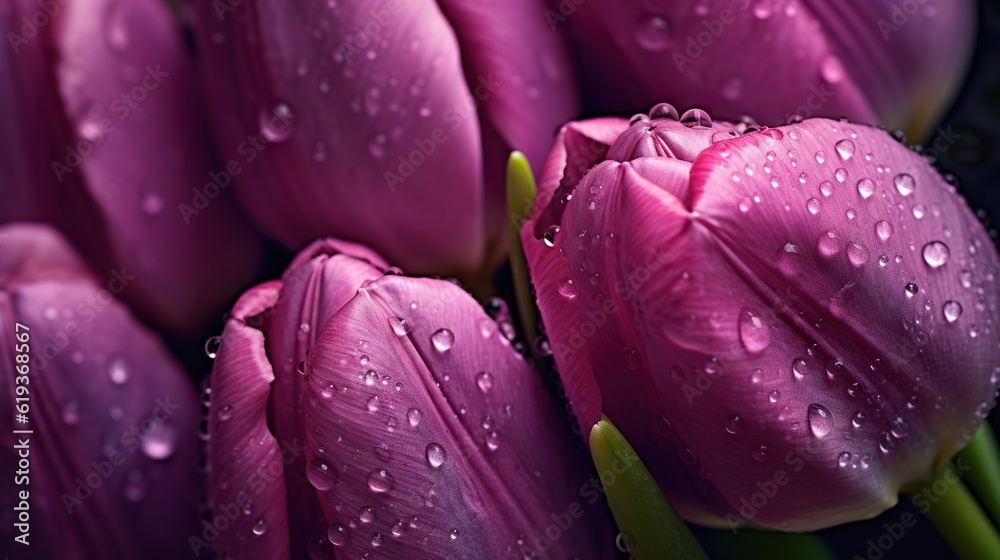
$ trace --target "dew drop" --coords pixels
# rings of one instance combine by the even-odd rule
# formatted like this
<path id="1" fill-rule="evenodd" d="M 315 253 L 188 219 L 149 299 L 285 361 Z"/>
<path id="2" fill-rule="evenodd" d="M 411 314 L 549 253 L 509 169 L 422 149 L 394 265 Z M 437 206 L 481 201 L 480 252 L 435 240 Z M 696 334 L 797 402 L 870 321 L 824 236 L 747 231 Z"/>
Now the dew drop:
<path id="1" fill-rule="evenodd" d="M 204 351 L 208 358 L 213 359 L 216 357 L 222 340 L 220 336 L 214 336 L 209 338 L 206 342 L 204 346 Z"/>
<path id="2" fill-rule="evenodd" d="M 771 335 L 770 330 L 759 315 L 747 309 L 740 311 L 738 326 L 740 341 L 746 351 L 750 353 L 758 353 L 767 348 L 771 341 Z"/>
<path id="3" fill-rule="evenodd" d="M 823 181 L 819 186 L 821 194 L 825 197 L 828 197 L 832 195 L 834 191 L 833 184 L 828 181 Z"/>
<path id="4" fill-rule="evenodd" d="M 159 428 L 146 435 L 142 440 L 141 446 L 144 453 L 152 459 L 159 460 L 164 460 L 173 455 L 175 448 L 175 434 L 173 429 L 165 425 L 160 424 Z"/>
<path id="5" fill-rule="evenodd" d="M 811 433 L 817 438 L 821 438 L 825 436 L 832 430 L 833 426 L 832 415 L 828 409 L 818 403 L 813 403 L 808 406 L 807 419 Z"/>
<path id="6" fill-rule="evenodd" d="M 410 408 L 407 413 L 407 420 L 412 429 L 413 428 L 417 427 L 421 421 L 422 415 L 419 409 L 415 408 Z"/>
<path id="7" fill-rule="evenodd" d="M 343 546 L 348 543 L 350 534 L 348 529 L 339 523 L 337 523 L 329 527 L 327 536 L 330 542 L 335 546 Z"/>
<path id="8" fill-rule="evenodd" d="M 543 236 L 543 240 L 546 246 L 550 247 L 554 247 L 556 237 L 560 230 L 560 227 L 557 225 L 551 225 L 545 232 Z"/>
<path id="9" fill-rule="evenodd" d="M 958 320 L 962 313 L 963 309 L 960 303 L 953 300 L 948 300 L 943 306 L 942 310 L 944 316 L 948 323 L 953 323 Z"/>
<path id="10" fill-rule="evenodd" d="M 764 462 L 768 460 L 768 447 L 764 444 L 760 444 L 757 449 L 752 452 L 752 456 L 756 461 L 760 462 Z"/>
<path id="11" fill-rule="evenodd" d="M 829 230 L 820 235 L 817 243 L 819 252 L 823 256 L 829 258 L 837 254 L 840 250 L 840 243 L 838 234 L 834 230 Z"/>
<path id="12" fill-rule="evenodd" d="M 726 431 L 731 434 L 735 434 L 739 432 L 743 427 L 744 423 L 743 419 L 738 415 L 733 415 L 729 420 L 726 426 Z"/>
<path id="13" fill-rule="evenodd" d="M 124 358 L 119 357 L 112 360 L 109 364 L 107 372 L 108 376 L 112 383 L 119 385 L 123 384 L 129 379 L 129 373 Z"/>
<path id="14" fill-rule="evenodd" d="M 841 81 L 844 77 L 845 72 L 839 58 L 834 55 L 825 56 L 820 65 L 820 73 L 822 78 L 829 83 L 836 83 Z"/>
<path id="15" fill-rule="evenodd" d="M 307 464 L 306 471 L 306 475 L 308 480 L 313 487 L 320 491 L 326 491 L 331 489 L 334 485 L 336 481 L 336 472 L 326 463 L 319 459 L 314 459 Z"/>
<path id="16" fill-rule="evenodd" d="M 695 108 L 684 112 L 680 118 L 680 123 L 689 128 L 711 128 L 713 124 L 712 120 L 706 112 L 700 109 Z"/>
<path id="17" fill-rule="evenodd" d="M 842 168 L 838 168 L 835 172 L 834 177 L 838 182 L 842 183 L 847 180 L 848 173 L 846 169 Z"/>
<path id="18" fill-rule="evenodd" d="M 259 518 L 253 526 L 252 529 L 253 534 L 257 536 L 261 536 L 265 534 L 267 530 L 267 523 L 263 518 Z"/>
<path id="19" fill-rule="evenodd" d="M 858 192 L 863 199 L 867 199 L 873 195 L 875 190 L 875 184 L 870 178 L 864 178 L 859 180 L 857 184 L 857 188 Z"/>
<path id="20" fill-rule="evenodd" d="M 844 452 L 839 455 L 838 460 L 838 465 L 843 468 L 848 466 L 850 464 L 852 456 L 849 452 Z"/>
<path id="21" fill-rule="evenodd" d="M 820 201 L 816 198 L 809 198 L 806 204 L 808 210 L 811 214 L 815 215 L 819 213 L 820 209 Z"/>
<path id="22" fill-rule="evenodd" d="M 847 254 L 850 261 L 855 267 L 859 267 L 865 264 L 869 258 L 869 252 L 865 246 L 855 242 L 848 243 Z"/>
<path id="23" fill-rule="evenodd" d="M 569 278 L 565 278 L 559 283 L 558 290 L 561 296 L 565 297 L 567 299 L 574 299 L 577 295 L 577 290 L 573 280 Z"/>
<path id="24" fill-rule="evenodd" d="M 875 224 L 875 230 L 878 237 L 881 241 L 887 241 L 891 236 L 893 232 L 893 228 L 891 224 L 885 220 L 881 220 Z"/>
<path id="25" fill-rule="evenodd" d="M 393 316 L 389 316 L 388 321 L 394 333 L 400 337 L 405 336 L 412 331 L 412 327 L 409 322 L 402 318 Z"/>
<path id="26" fill-rule="evenodd" d="M 838 154 L 842 160 L 846 161 L 850 159 L 853 155 L 855 151 L 855 145 L 849 140 L 845 139 L 836 143 L 835 147 Z"/>
<path id="27" fill-rule="evenodd" d="M 645 17 L 639 21 L 636 32 L 636 39 L 640 46 L 645 49 L 651 51 L 658 51 L 665 48 L 669 39 L 670 31 L 667 20 L 660 16 L 655 16 Z"/>
<path id="28" fill-rule="evenodd" d="M 621 354 L 625 368 L 631 370 L 636 370 L 640 368 L 643 360 L 640 352 L 633 347 L 629 346 L 622 349 Z"/>
<path id="29" fill-rule="evenodd" d="M 923 246 L 922 253 L 925 263 L 932 268 L 939 268 L 946 263 L 950 255 L 950 251 L 947 245 L 940 241 L 931 241 Z"/>
<path id="30" fill-rule="evenodd" d="M 771 403 L 776 403 L 780 398 L 780 392 L 778 389 L 774 389 L 768 394 L 768 398 Z"/>
<path id="31" fill-rule="evenodd" d="M 391 475 L 384 468 L 371 471 L 367 478 L 367 482 L 370 490 L 375 493 L 379 494 L 389 492 L 394 486 L 394 481 Z"/>
<path id="32" fill-rule="evenodd" d="M 271 109 L 262 111 L 259 116 L 259 120 L 260 132 L 263 138 L 269 142 L 276 143 L 286 140 L 291 136 L 292 128 L 291 121 L 295 116 L 289 106 L 284 103 L 279 103 Z"/>
<path id="33" fill-rule="evenodd" d="M 493 376 L 490 372 L 486 371 L 482 371 L 477 374 L 475 379 L 478 387 L 481 392 L 485 394 L 490 391 L 493 386 L 494 381 Z"/>
<path id="34" fill-rule="evenodd" d="M 454 334 L 449 329 L 443 328 L 434 332 L 431 336 L 431 341 L 435 349 L 439 352 L 445 352 L 451 349 L 454 343 Z"/>
<path id="35" fill-rule="evenodd" d="M 911 282 L 912 283 L 907 283 L 904 287 L 905 295 L 906 293 L 907 298 L 911 298 L 916 295 L 919 289 L 917 285 Z"/>
<path id="36" fill-rule="evenodd" d="M 442 466 L 446 459 L 446 455 L 443 447 L 436 443 L 430 443 L 426 449 L 426 457 L 428 465 L 432 468 L 436 469 Z"/>
<path id="37" fill-rule="evenodd" d="M 863 424 L 865 419 L 865 415 L 863 411 L 857 410 L 852 416 L 851 422 L 854 428 L 860 428 Z"/>
<path id="38" fill-rule="evenodd" d="M 909 196 L 915 189 L 915 180 L 911 175 L 904 173 L 897 174 L 894 179 L 894 184 L 898 192 L 903 196 Z"/>

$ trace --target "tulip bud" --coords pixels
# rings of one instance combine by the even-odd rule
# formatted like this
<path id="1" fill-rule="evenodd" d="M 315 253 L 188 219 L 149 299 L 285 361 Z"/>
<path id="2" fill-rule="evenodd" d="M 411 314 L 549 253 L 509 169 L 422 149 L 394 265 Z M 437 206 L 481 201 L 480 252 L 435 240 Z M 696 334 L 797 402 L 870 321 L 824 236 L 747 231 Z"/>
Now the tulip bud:
<path id="1" fill-rule="evenodd" d="M 601 110 L 628 111 L 646 107 L 664 98 L 678 105 L 698 104 L 721 117 L 733 119 L 749 114 L 767 126 L 783 125 L 789 117 L 846 117 L 868 123 L 881 122 L 893 128 L 905 128 L 916 138 L 924 137 L 937 122 L 957 92 L 971 55 L 975 28 L 975 3 L 969 0 L 933 4 L 922 0 L 855 0 L 834 5 L 824 0 L 792 2 L 737 0 L 718 1 L 690 0 L 658 4 L 655 8 L 638 1 L 589 0 L 581 3 L 551 1 L 550 15 L 553 26 L 568 34 L 581 57 L 581 71 Z"/>
<path id="2" fill-rule="evenodd" d="M 0 458 L 9 472 L 4 476 L 0 500 L 4 521 L 0 531 L 7 551 L 27 553 L 31 558 L 180 558 L 190 553 L 185 540 L 196 530 L 200 485 L 197 467 L 199 452 L 196 435 L 199 412 L 193 387 L 158 338 L 139 323 L 106 286 L 102 289 L 62 238 L 46 227 L 14 224 L 0 229 L 0 342 L 4 359 L 0 371 L 6 397 L 0 401 L 3 432 Z"/>
<path id="3" fill-rule="evenodd" d="M 241 297 L 223 331 L 211 379 L 213 413 L 209 420 L 209 497 L 214 518 L 229 523 L 210 544 L 218 554 L 254 558 L 296 558 L 314 555 L 378 553 L 390 557 L 438 558 L 565 557 L 607 558 L 614 539 L 598 481 L 586 467 L 587 459 L 562 414 L 528 364 L 470 296 L 449 281 L 401 277 L 380 258 L 362 247 L 335 241 L 319 241 L 304 250 L 279 280 L 253 288 Z"/>
<path id="4" fill-rule="evenodd" d="M 630 124 L 610 119 L 567 124 L 540 177 L 539 205 L 521 233 L 542 315 L 566 391 L 583 427 L 595 424 L 603 411 L 622 431 L 683 517 L 699 523 L 738 527 L 748 523 L 800 532 L 873 516 L 896 503 L 901 488 L 929 477 L 958 451 L 993 406 L 999 377 L 997 251 L 965 203 L 927 162 L 881 130 L 822 119 L 757 131 L 688 114 L 677 121 L 672 107 L 662 105 Z"/>

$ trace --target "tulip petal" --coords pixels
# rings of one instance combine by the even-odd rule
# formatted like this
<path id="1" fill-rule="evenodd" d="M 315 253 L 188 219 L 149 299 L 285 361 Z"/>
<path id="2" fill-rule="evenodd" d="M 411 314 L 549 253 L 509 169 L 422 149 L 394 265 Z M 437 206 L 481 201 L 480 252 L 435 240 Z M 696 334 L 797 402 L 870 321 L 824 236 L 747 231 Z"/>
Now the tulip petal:
<path id="1" fill-rule="evenodd" d="M 279 301 L 280 283 L 272 281 L 253 288 L 238 300 L 224 329 L 211 377 L 211 414 L 208 427 L 211 438 L 206 450 L 210 469 L 208 480 L 209 501 L 214 519 L 225 519 L 229 522 L 214 525 L 218 536 L 210 542 L 217 553 L 242 558 L 291 559 L 284 468 L 302 453 L 302 441 L 297 438 L 279 441 L 268 427 L 267 406 L 275 376 L 266 354 L 264 337 L 259 328 L 265 325 L 271 309 Z"/>
<path id="2" fill-rule="evenodd" d="M 0 309 L 4 364 L 0 383 L 11 397 L 0 404 L 5 425 L 1 455 L 5 464 L 16 465 L 20 453 L 29 460 L 30 489 L 7 477 L 0 503 L 5 511 L 13 511 L 18 491 L 30 490 L 30 542 L 33 558 L 98 557 L 149 558 L 176 558 L 190 553 L 187 537 L 195 534 L 200 483 L 196 467 L 199 453 L 196 437 L 199 412 L 194 389 L 165 346 L 85 271 L 64 240 L 48 227 L 15 225 L 0 229 Z M 18 381 L 29 389 L 26 397 L 28 423 L 14 424 L 15 343 L 17 334 L 29 336 L 20 342 L 30 356 L 30 382 Z M 3 529 L 4 538 L 13 540 L 13 522 Z M 26 440 L 30 443 L 20 451 L 14 445 Z M 15 435 L 12 430 L 25 429 L 33 433 Z"/>
<path id="3" fill-rule="evenodd" d="M 301 395 L 305 387 L 305 361 L 308 351 L 315 346 L 318 335 L 331 316 L 355 296 L 359 287 L 381 276 L 388 267 L 381 258 L 365 248 L 349 243 L 327 239 L 315 242 L 297 255 L 282 278 L 282 292 L 278 302 L 270 309 L 271 315 L 267 328 L 266 349 L 275 371 L 269 408 L 273 432 L 279 441 L 291 441 L 305 433 L 303 418 L 298 413 Z M 285 463 L 284 471 L 288 492 L 290 541 L 293 559 L 308 555 L 307 545 L 314 545 L 317 536 L 325 540 L 327 527 L 314 492 L 306 481 L 306 459 L 304 453 Z"/>
<path id="4" fill-rule="evenodd" d="M 608 558 L 612 541 L 603 506 L 587 501 L 583 486 L 589 477 L 579 448 L 534 372 L 511 348 L 479 306 L 458 287 L 443 281 L 388 276 L 369 284 L 330 321 L 307 360 L 312 380 L 304 397 L 311 478 L 331 526 L 331 539 L 351 554 L 376 551 L 393 557 L 438 558 L 520 557 L 530 553 L 546 557 Z M 543 528 L 566 512 L 577 520 L 560 538 L 545 535 Z"/>
<path id="5" fill-rule="evenodd" d="M 260 242 L 238 213 L 232 195 L 219 188 L 208 173 L 229 177 L 222 167 L 213 170 L 206 136 L 198 128 L 206 118 L 195 96 L 193 69 L 172 16 L 162 3 L 152 0 L 96 0 L 63 5 L 52 33 L 58 52 L 57 79 L 66 116 L 73 131 L 72 147 L 80 154 L 78 167 L 57 172 L 60 181 L 78 173 L 94 206 L 101 233 L 98 238 L 78 216 L 67 229 L 81 234 L 88 249 L 99 257 L 101 266 L 130 280 L 122 295 L 160 322 L 174 329 L 196 326 L 208 311 L 214 311 L 253 275 L 259 262 Z M 58 155 L 60 164 L 69 148 L 60 145 Z M 191 190 L 202 192 L 203 207 Z"/>
<path id="6" fill-rule="evenodd" d="M 330 8 L 327 2 L 312 2 L 301 10 L 289 10 L 283 2 L 258 1 L 217 16 L 213 3 L 200 3 L 200 20 L 197 30 L 215 122 L 226 155 L 255 171 L 233 179 L 240 197 L 257 223 L 287 246 L 295 249 L 314 239 L 330 235 L 364 242 L 391 260 L 414 272 L 471 271 L 479 265 L 485 250 L 482 139 L 472 94 L 464 78 L 456 37 L 436 4 L 424 2 L 339 2 Z M 433 220 L 445 208 L 449 220 Z M 250 137 L 260 149 L 247 144 Z"/>
<path id="7" fill-rule="evenodd" d="M 691 2 L 674 2 L 653 7 L 644 3 L 598 0 L 579 5 L 565 23 L 578 46 L 585 82 L 596 93 L 601 110 L 626 111 L 648 106 L 665 99 L 680 108 L 701 107 L 717 118 L 736 120 L 746 114 L 769 126 L 782 125 L 790 115 L 848 117 L 861 122 L 874 122 L 878 116 L 851 74 L 853 59 L 842 60 L 822 23 L 796 2 L 775 2 L 725 1 L 703 2 L 694 10 Z"/>

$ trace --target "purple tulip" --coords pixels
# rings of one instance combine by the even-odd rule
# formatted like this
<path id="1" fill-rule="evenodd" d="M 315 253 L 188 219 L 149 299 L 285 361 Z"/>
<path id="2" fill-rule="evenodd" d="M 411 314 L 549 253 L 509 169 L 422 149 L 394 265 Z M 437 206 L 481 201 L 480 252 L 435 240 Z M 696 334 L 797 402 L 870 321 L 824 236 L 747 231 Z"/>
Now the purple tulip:
<path id="1" fill-rule="evenodd" d="M 288 558 L 374 555 L 415 558 L 520 558 L 524 555 L 553 558 L 608 558 L 614 538 L 594 479 L 588 479 L 587 458 L 537 376 L 468 293 L 448 281 L 386 275 L 386 262 L 366 249 L 346 243 L 322 240 L 303 250 L 280 280 L 254 287 L 240 298 L 225 326 L 211 379 L 209 496 L 215 523 L 224 520 L 212 545 L 218 553 L 244 558 Z"/>
<path id="2" fill-rule="evenodd" d="M 163 344 L 102 287 L 63 239 L 48 227 L 18 224 L 0 228 L 0 330 L 3 364 L 0 368 L 0 384 L 4 387 L 0 410 L 3 425 L 0 461 L 9 470 L 0 489 L 1 535 L 11 555 L 44 559 L 127 558 L 180 558 L 189 553 L 186 540 L 197 528 L 199 490 L 197 424 L 200 415 L 194 389 Z"/>
<path id="3" fill-rule="evenodd" d="M 571 75 L 557 36 L 546 27 L 540 0 L 493 3 L 342 0 L 338 2 L 310 1 L 291 11 L 283 2 L 248 0 L 236 6 L 200 1 L 197 33 L 216 131 L 225 154 L 247 170 L 232 181 L 250 214 L 264 230 L 294 250 L 316 238 L 332 235 L 365 243 L 412 272 L 474 275 L 488 270 L 502 257 L 506 241 L 503 172 L 509 150 L 517 148 L 538 164 L 547 154 L 555 129 L 575 114 Z"/>
<path id="4" fill-rule="evenodd" d="M 551 0 L 547 16 L 552 26 L 567 31 L 580 54 L 580 69 L 601 110 L 634 111 L 666 98 L 678 106 L 699 105 L 719 117 L 736 119 L 747 113 L 767 125 L 783 125 L 788 117 L 845 116 L 863 122 L 881 122 L 891 127 L 907 129 L 920 138 L 934 126 L 957 91 L 971 54 L 975 27 L 974 1 L 861 0 L 833 3 L 826 0 L 694 0 L 670 2 L 595 0 L 579 3 Z"/>
<path id="5" fill-rule="evenodd" d="M 193 327 L 227 303 L 234 290 L 245 285 L 257 268 L 260 241 L 238 213 L 232 193 L 206 191 L 213 165 L 200 104 L 191 61 L 172 16 L 158 0 L 100 0 L 61 2 L 14 1 L 0 9 L 0 25 L 9 44 L 0 55 L 0 111 L 6 128 L 0 138 L 0 165 L 5 202 L 0 211 L 0 222 L 44 220 L 57 225 L 94 260 L 102 277 L 119 279 L 121 297 L 134 304 L 143 317 L 173 330 Z"/>
<path id="6" fill-rule="evenodd" d="M 738 526 L 747 523 L 803 532 L 875 515 L 895 504 L 901 488 L 927 478 L 955 454 L 993 406 L 999 377 L 997 254 L 992 242 L 960 196 L 926 161 L 882 131 L 860 125 L 820 119 L 754 132 L 692 112 L 681 117 L 665 103 L 628 123 L 614 118 L 566 125 L 540 177 L 538 207 L 521 232 L 540 307 L 566 391 L 581 424 L 590 427 L 605 413 L 622 430 L 682 515 L 697 523 Z"/>

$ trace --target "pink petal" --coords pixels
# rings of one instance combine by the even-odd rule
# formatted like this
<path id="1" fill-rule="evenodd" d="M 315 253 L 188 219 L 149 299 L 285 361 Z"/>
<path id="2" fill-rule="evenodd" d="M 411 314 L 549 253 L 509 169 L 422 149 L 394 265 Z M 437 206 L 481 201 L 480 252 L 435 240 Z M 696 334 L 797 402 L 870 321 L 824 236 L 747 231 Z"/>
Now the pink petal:
<path id="1" fill-rule="evenodd" d="M 197 100 L 191 63 L 171 14 L 157 1 L 98 0 L 66 4 L 57 14 L 58 24 L 38 32 L 50 35 L 59 55 L 55 71 L 62 103 L 47 110 L 65 113 L 73 137 L 67 143 L 84 156 L 76 167 L 62 144 L 53 156 L 64 167 L 48 170 L 60 181 L 81 181 L 95 212 L 91 217 L 82 207 L 61 226 L 82 235 L 87 249 L 97 257 L 103 274 L 134 277 L 122 295 L 157 322 L 172 328 L 189 328 L 201 322 L 208 312 L 221 311 L 222 304 L 255 273 L 260 253 L 259 241 L 237 213 L 232 194 L 211 184 L 210 172 L 220 175 L 226 165 L 210 161 L 206 134 L 199 128 L 206 118 Z M 207 195 L 200 203 L 192 189 Z M 101 235 L 93 235 L 93 221 Z"/>
<path id="2" fill-rule="evenodd" d="M 200 486 L 196 467 L 199 455 L 196 435 L 199 412 L 193 387 L 160 340 L 148 330 L 83 268 L 64 240 L 47 227 L 16 225 L 0 229 L 3 250 L 0 259 L 0 326 L 4 339 L 4 381 L 11 397 L 0 404 L 4 421 L 3 463 L 15 466 L 20 452 L 14 445 L 27 437 L 30 487 L 15 483 L 15 477 L 6 478 L 0 505 L 13 512 L 18 491 L 29 490 L 31 558 L 64 558 L 69 550 L 86 557 L 175 558 L 191 553 L 186 537 L 196 532 Z M 15 346 L 17 335 L 27 334 L 30 375 L 28 396 L 27 424 L 14 424 Z M 13 539 L 13 526 L 4 529 L 4 537 Z M 29 434 L 13 434 L 22 428 L 34 431 Z"/>
<path id="3" fill-rule="evenodd" d="M 306 430 L 299 412 L 301 395 L 305 387 L 305 361 L 308 351 L 315 346 L 318 335 L 331 316 L 355 296 L 359 287 L 381 276 L 388 267 L 379 257 L 367 249 L 348 243 L 328 239 L 315 242 L 300 253 L 283 276 L 279 301 L 269 309 L 266 344 L 267 354 L 276 372 L 270 399 L 269 410 L 273 432 L 280 442 L 302 437 Z M 306 481 L 306 457 L 299 454 L 284 467 L 290 516 L 289 527 L 293 558 L 307 556 L 307 546 L 315 546 L 317 534 L 324 541 L 327 527 L 314 492 Z"/>
<path id="4" fill-rule="evenodd" d="M 275 376 L 265 351 L 263 333 L 258 329 L 266 324 L 272 307 L 279 301 L 280 282 L 272 281 L 253 288 L 238 300 L 224 329 L 211 377 L 211 414 L 209 418 L 207 455 L 210 468 L 208 480 L 208 497 L 213 517 L 212 524 L 203 524 L 202 538 L 219 554 L 242 558 L 291 559 L 284 468 L 301 454 L 303 441 L 298 438 L 278 440 L 268 427 L 267 409 L 271 385 Z"/>
<path id="5" fill-rule="evenodd" d="M 373 551 L 395 557 L 433 558 L 443 555 L 466 558 L 519 557 L 531 550 L 546 557 L 608 558 L 612 539 L 604 509 L 595 505 L 599 496 L 580 486 L 588 483 L 585 456 L 565 427 L 565 419 L 532 370 L 497 331 L 496 326 L 467 294 L 449 282 L 388 276 L 370 284 L 329 321 L 306 363 L 312 378 L 304 397 L 311 478 L 331 527 L 332 539 L 351 554 Z M 577 520 L 553 542 L 543 535 L 547 526 L 566 511 Z"/>
<path id="6" fill-rule="evenodd" d="M 197 37 L 205 61 L 204 76 L 212 104 L 214 123 L 226 156 L 254 170 L 234 179 L 235 188 L 258 225 L 289 247 L 298 248 L 318 237 L 333 236 L 362 242 L 413 272 L 468 272 L 478 267 L 485 249 L 482 141 L 474 100 L 465 79 L 457 41 L 446 19 L 433 3 L 341 2 L 331 9 L 325 1 L 310 2 L 299 10 L 288 10 L 285 3 L 262 1 L 249 4 L 219 18 L 211 3 L 202 3 Z M 246 143 L 249 137 L 263 138 L 260 151 Z M 275 111 L 289 122 L 280 127 Z M 437 219 L 442 211 L 450 217 L 446 220 Z"/>

